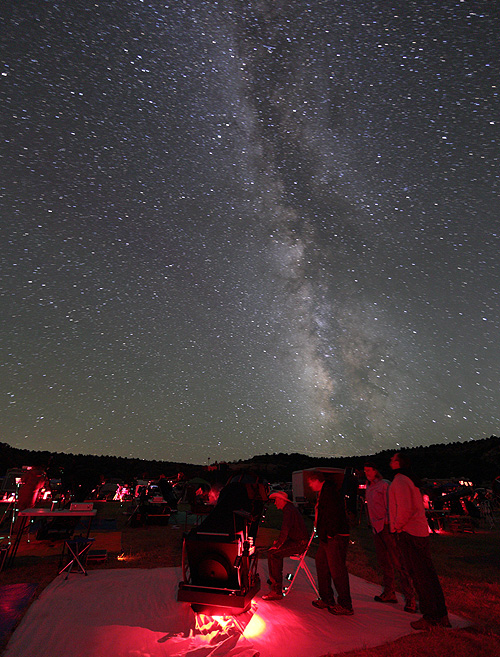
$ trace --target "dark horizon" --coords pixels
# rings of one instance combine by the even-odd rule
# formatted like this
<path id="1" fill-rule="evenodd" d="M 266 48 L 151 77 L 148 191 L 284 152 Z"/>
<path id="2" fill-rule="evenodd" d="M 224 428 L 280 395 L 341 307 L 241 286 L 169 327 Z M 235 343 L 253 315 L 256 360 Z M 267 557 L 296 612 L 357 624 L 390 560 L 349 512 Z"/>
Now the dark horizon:
<path id="1" fill-rule="evenodd" d="M 307 460 L 336 461 L 359 461 L 363 459 L 371 459 L 398 451 L 417 453 L 421 451 L 445 449 L 449 454 L 458 446 L 463 449 L 466 445 L 474 447 L 479 445 L 487 446 L 491 443 L 497 443 L 500 448 L 500 437 L 492 436 L 451 443 L 440 443 L 428 445 L 406 446 L 401 446 L 397 450 L 391 449 L 382 450 L 376 453 L 352 456 L 348 455 L 332 457 L 319 457 L 304 453 L 289 453 L 279 452 L 260 454 L 256 454 L 250 457 L 233 461 L 222 461 L 212 460 L 208 463 L 192 463 L 172 460 L 166 461 L 159 459 L 143 459 L 139 457 L 123 457 L 112 455 L 108 455 L 56 452 L 47 452 L 47 450 L 28 450 L 14 447 L 4 442 L 0 442 L 0 460 L 5 452 L 27 452 L 35 454 L 48 454 L 50 458 L 54 457 L 121 460 L 135 462 L 145 462 L 174 465 L 185 465 L 195 468 L 206 468 L 217 463 L 221 465 L 225 464 L 229 465 L 233 464 L 264 461 L 275 456 L 287 457 Z M 498 457 L 498 470 L 500 475 L 500 460 Z"/>

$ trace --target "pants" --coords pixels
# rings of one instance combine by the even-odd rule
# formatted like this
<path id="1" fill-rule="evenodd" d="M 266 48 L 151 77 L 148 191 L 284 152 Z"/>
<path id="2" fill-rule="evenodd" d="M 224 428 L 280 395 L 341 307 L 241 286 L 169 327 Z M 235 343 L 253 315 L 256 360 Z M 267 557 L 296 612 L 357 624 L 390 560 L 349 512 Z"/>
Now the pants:
<path id="1" fill-rule="evenodd" d="M 315 558 L 318 581 L 318 588 L 321 600 L 332 606 L 335 602 L 332 581 L 337 593 L 338 600 L 338 604 L 345 608 L 352 609 L 352 602 L 350 592 L 349 577 L 346 564 L 347 549 L 349 541 L 349 536 L 338 535 L 334 537 L 328 537 L 326 542 L 320 541 L 318 550 Z"/>
<path id="2" fill-rule="evenodd" d="M 391 593 L 395 593 L 395 572 L 398 571 L 403 595 L 406 602 L 414 602 L 416 595 L 411 580 L 410 575 L 401 557 L 399 549 L 399 545 L 395 534 L 390 532 L 388 525 L 385 525 L 382 531 L 373 535 L 377 558 L 379 564 L 383 573 L 383 586 L 384 592 Z"/>
<path id="3" fill-rule="evenodd" d="M 303 553 L 307 546 L 307 541 L 298 543 L 294 541 L 286 541 L 279 549 L 270 549 L 268 552 L 268 558 L 269 578 L 271 582 L 272 590 L 278 593 L 282 593 L 283 565 L 284 558 L 294 555 Z"/>
<path id="4" fill-rule="evenodd" d="M 447 610 L 443 592 L 431 557 L 429 536 L 421 537 L 412 535 L 402 531 L 397 536 L 401 556 L 413 580 L 418 596 L 420 609 L 425 619 L 431 621 L 437 620 L 447 615 Z"/>

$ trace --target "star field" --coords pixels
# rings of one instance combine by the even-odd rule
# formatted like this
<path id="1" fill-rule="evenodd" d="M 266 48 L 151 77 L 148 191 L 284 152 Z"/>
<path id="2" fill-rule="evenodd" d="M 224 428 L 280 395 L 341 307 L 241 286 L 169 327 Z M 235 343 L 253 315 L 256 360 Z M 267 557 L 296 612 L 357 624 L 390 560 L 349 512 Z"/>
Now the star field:
<path id="1" fill-rule="evenodd" d="M 500 213 L 500 16 L 492 0 L 396 3 L 277 0 L 70 2 L 5 0 L 0 32 L 0 110 L 2 139 L 0 277 L 0 410 L 2 441 L 22 448 L 196 462 L 241 459 L 268 452 L 298 452 L 321 456 L 367 454 L 388 448 L 489 437 L 500 433 L 499 247 Z"/>

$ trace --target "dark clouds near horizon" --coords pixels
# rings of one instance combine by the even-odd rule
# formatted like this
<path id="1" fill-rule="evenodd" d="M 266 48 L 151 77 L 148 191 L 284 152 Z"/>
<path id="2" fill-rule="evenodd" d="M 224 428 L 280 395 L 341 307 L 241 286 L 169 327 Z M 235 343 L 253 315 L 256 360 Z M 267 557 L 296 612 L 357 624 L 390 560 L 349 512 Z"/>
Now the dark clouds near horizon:
<path id="1" fill-rule="evenodd" d="M 0 110 L 2 130 L 1 355 L 0 409 L 2 440 L 16 447 L 197 462 L 242 458 L 266 452 L 299 452 L 322 456 L 365 454 L 397 446 L 483 438 L 500 432 L 499 235 L 500 20 L 495 2 L 409 2 L 400 7 L 388 2 L 209 1 L 15 2 L 4 2 L 1 32 Z"/>

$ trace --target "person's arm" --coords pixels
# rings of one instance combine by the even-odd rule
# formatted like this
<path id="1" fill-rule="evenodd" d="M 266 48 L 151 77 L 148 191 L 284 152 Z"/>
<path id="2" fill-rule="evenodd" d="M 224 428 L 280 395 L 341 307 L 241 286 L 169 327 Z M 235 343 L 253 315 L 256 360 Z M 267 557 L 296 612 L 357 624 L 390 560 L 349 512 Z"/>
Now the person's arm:
<path id="1" fill-rule="evenodd" d="M 389 505 L 390 527 L 392 532 L 399 532 L 403 531 L 406 525 L 413 514 L 413 499 L 411 487 L 414 485 L 406 476 L 396 476 L 389 489 Z"/>
<path id="2" fill-rule="evenodd" d="M 326 482 L 321 490 L 320 505 L 320 530 L 318 533 L 321 541 L 327 541 L 328 537 L 336 536 L 342 524 L 343 517 L 346 524 L 344 501 L 343 497 L 340 493 L 336 491 L 334 485 L 330 482 Z"/>
<path id="3" fill-rule="evenodd" d="M 389 483 L 384 481 L 383 481 L 376 484 L 371 494 L 370 503 L 368 506 L 370 522 L 375 531 L 380 532 L 384 524 L 387 524 L 388 520 L 388 491 Z"/>
<path id="4" fill-rule="evenodd" d="M 292 516 L 292 509 L 290 508 L 290 504 L 286 504 L 283 510 L 283 518 L 281 530 L 278 538 L 273 544 L 272 548 L 276 549 L 280 548 L 284 544 L 288 537 L 290 531 Z"/>

